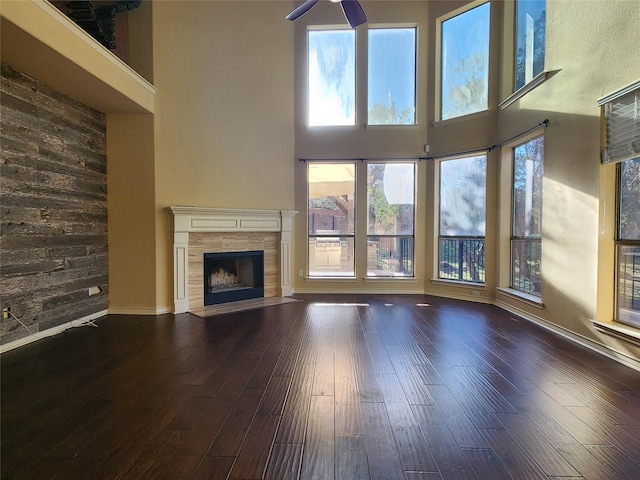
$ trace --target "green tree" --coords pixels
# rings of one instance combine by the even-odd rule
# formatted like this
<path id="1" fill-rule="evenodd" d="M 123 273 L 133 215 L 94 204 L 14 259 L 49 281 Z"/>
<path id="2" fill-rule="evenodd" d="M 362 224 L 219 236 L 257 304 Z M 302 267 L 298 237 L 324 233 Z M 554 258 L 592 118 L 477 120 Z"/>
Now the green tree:
<path id="1" fill-rule="evenodd" d="M 376 102 L 369 106 L 368 117 L 368 123 L 374 125 L 401 125 L 413 123 L 413 119 L 411 117 L 412 109 L 409 107 L 401 111 L 399 111 L 395 102 L 390 97 L 390 104 L 388 105 L 380 102 Z"/>
<path id="2" fill-rule="evenodd" d="M 640 157 L 625 161 L 620 164 L 620 187 L 619 230 L 621 239 L 630 240 L 636 240 L 640 239 Z"/>
<path id="3" fill-rule="evenodd" d="M 456 84 L 451 86 L 449 93 L 449 101 L 443 102 L 443 118 L 450 118 L 474 112 L 485 110 L 487 106 L 487 68 L 485 55 L 482 53 L 475 53 L 459 59 L 458 67 L 454 68 Z"/>

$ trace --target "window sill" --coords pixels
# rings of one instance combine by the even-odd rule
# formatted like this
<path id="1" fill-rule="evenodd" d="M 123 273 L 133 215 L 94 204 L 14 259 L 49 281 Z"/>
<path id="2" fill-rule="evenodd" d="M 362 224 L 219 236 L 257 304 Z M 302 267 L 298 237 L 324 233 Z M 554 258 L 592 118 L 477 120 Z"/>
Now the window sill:
<path id="1" fill-rule="evenodd" d="M 397 283 L 395 282 L 404 283 L 417 283 L 417 279 L 415 277 L 389 276 L 381 276 L 379 277 L 365 277 L 364 280 L 366 282 L 371 282 L 375 283 L 380 282 L 390 282 Z"/>
<path id="2" fill-rule="evenodd" d="M 460 116 L 454 117 L 444 120 L 440 120 L 433 122 L 433 127 L 437 128 L 468 121 L 473 120 L 477 118 L 487 117 L 489 114 L 489 110 L 483 110 L 481 111 L 472 113 Z"/>
<path id="3" fill-rule="evenodd" d="M 529 82 L 519 89 L 510 95 L 503 101 L 499 105 L 499 109 L 504 110 L 505 109 L 528 93 L 536 88 L 543 83 L 549 78 L 560 70 L 555 71 L 544 71 L 540 73 Z"/>
<path id="4" fill-rule="evenodd" d="M 486 285 L 483 283 L 477 283 L 465 281 L 455 280 L 451 280 L 435 278 L 431 279 L 431 283 L 435 285 L 457 286 L 462 287 L 468 288 L 472 288 L 475 290 L 486 290 Z"/>
<path id="5" fill-rule="evenodd" d="M 592 320 L 595 329 L 606 334 L 625 340 L 640 346 L 640 329 L 629 325 L 614 321 L 604 322 Z"/>
<path id="6" fill-rule="evenodd" d="M 358 280 L 354 277 L 344 277 L 334 276 L 312 277 L 308 277 L 304 277 L 305 281 L 313 283 L 326 282 L 354 283 Z"/>
<path id="7" fill-rule="evenodd" d="M 305 125 L 306 131 L 319 132 L 345 131 L 354 131 L 358 130 L 359 126 L 354 124 L 355 125 Z"/>
<path id="8" fill-rule="evenodd" d="M 507 296 L 517 300 L 522 301 L 534 307 L 542 309 L 544 305 L 541 298 L 537 296 L 525 293 L 511 288 L 497 287 L 496 290 L 501 293 Z"/>
<path id="9" fill-rule="evenodd" d="M 368 130 L 417 130 L 420 126 L 417 124 L 365 124 L 365 129 Z"/>

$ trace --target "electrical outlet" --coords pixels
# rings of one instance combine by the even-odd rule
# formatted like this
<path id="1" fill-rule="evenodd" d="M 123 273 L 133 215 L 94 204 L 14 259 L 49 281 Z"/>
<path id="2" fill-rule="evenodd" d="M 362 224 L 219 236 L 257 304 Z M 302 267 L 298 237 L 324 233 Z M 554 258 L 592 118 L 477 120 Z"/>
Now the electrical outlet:
<path id="1" fill-rule="evenodd" d="M 10 307 L 3 307 L 3 311 L 2 309 L 3 315 L 3 319 L 6 320 L 9 318 Z"/>
<path id="2" fill-rule="evenodd" d="M 298 275 L 299 277 L 303 277 L 304 274 L 303 269 L 299 269 L 298 271 Z"/>
<path id="3" fill-rule="evenodd" d="M 90 296 L 95 295 L 101 293 L 102 290 L 101 289 L 99 286 L 95 286 L 88 289 L 88 295 Z"/>
<path id="4" fill-rule="evenodd" d="M 481 296 L 480 295 L 480 292 L 477 290 L 472 290 L 472 296 L 477 297 Z"/>

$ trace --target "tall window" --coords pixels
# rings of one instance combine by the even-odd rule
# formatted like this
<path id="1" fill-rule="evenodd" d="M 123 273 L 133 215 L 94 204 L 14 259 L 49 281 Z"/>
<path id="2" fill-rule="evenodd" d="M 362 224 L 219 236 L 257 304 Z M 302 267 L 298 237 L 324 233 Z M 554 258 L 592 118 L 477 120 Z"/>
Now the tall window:
<path id="1" fill-rule="evenodd" d="M 542 213 L 543 152 L 543 136 L 538 136 L 514 148 L 513 153 L 514 162 L 513 171 L 513 196 L 512 205 L 513 211 L 511 245 L 511 288 L 539 296 L 541 292 L 541 235 Z"/>
<path id="2" fill-rule="evenodd" d="M 515 49 L 516 56 L 515 61 L 515 90 L 519 89 L 544 70 L 545 44 L 546 18 L 546 0 L 516 0 Z"/>
<path id="3" fill-rule="evenodd" d="M 396 125 L 415 124 L 416 74 L 416 28 L 373 28 L 368 30 L 368 125 Z"/>
<path id="4" fill-rule="evenodd" d="M 603 164 L 617 163 L 617 224 L 616 247 L 616 308 L 615 319 L 640 328 L 640 153 L 640 88 L 640 79 L 634 83 L 623 88 L 598 100 L 598 105 L 603 106 L 604 122 L 604 130 L 601 160 Z"/>
<path id="5" fill-rule="evenodd" d="M 618 164 L 618 229 L 617 262 L 617 320 L 640 327 L 640 155 L 636 158 L 624 161 Z"/>
<path id="6" fill-rule="evenodd" d="M 481 283 L 485 282 L 485 240 L 486 214 L 486 155 L 442 161 L 440 167 L 439 260 L 438 278 L 443 279 Z"/>
<path id="7" fill-rule="evenodd" d="M 415 186 L 415 165 L 411 163 L 397 163 L 373 163 L 367 165 L 367 202 L 368 220 L 367 277 L 413 276 L 414 270 L 414 208 Z"/>
<path id="8" fill-rule="evenodd" d="M 332 163 L 309 163 L 308 168 L 308 223 L 309 257 L 308 271 L 310 277 L 351 277 L 355 276 L 354 253 L 355 221 L 355 163 L 342 164 Z"/>
<path id="9" fill-rule="evenodd" d="M 308 122 L 309 126 L 322 126 L 355 125 L 355 30 L 309 30 L 308 35 Z"/>
<path id="10" fill-rule="evenodd" d="M 440 119 L 444 120 L 488 109 L 488 88 L 490 4 L 486 3 L 442 22 L 441 81 L 441 106 Z"/>

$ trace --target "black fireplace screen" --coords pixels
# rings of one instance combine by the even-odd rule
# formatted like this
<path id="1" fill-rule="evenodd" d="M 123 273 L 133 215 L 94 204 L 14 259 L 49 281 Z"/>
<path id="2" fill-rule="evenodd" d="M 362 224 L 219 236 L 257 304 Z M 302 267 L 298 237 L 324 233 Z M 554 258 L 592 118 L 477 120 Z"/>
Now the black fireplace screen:
<path id="1" fill-rule="evenodd" d="M 204 253 L 204 306 L 234 301 L 263 297 L 264 293 L 264 251 L 244 251 L 244 252 Z"/>

